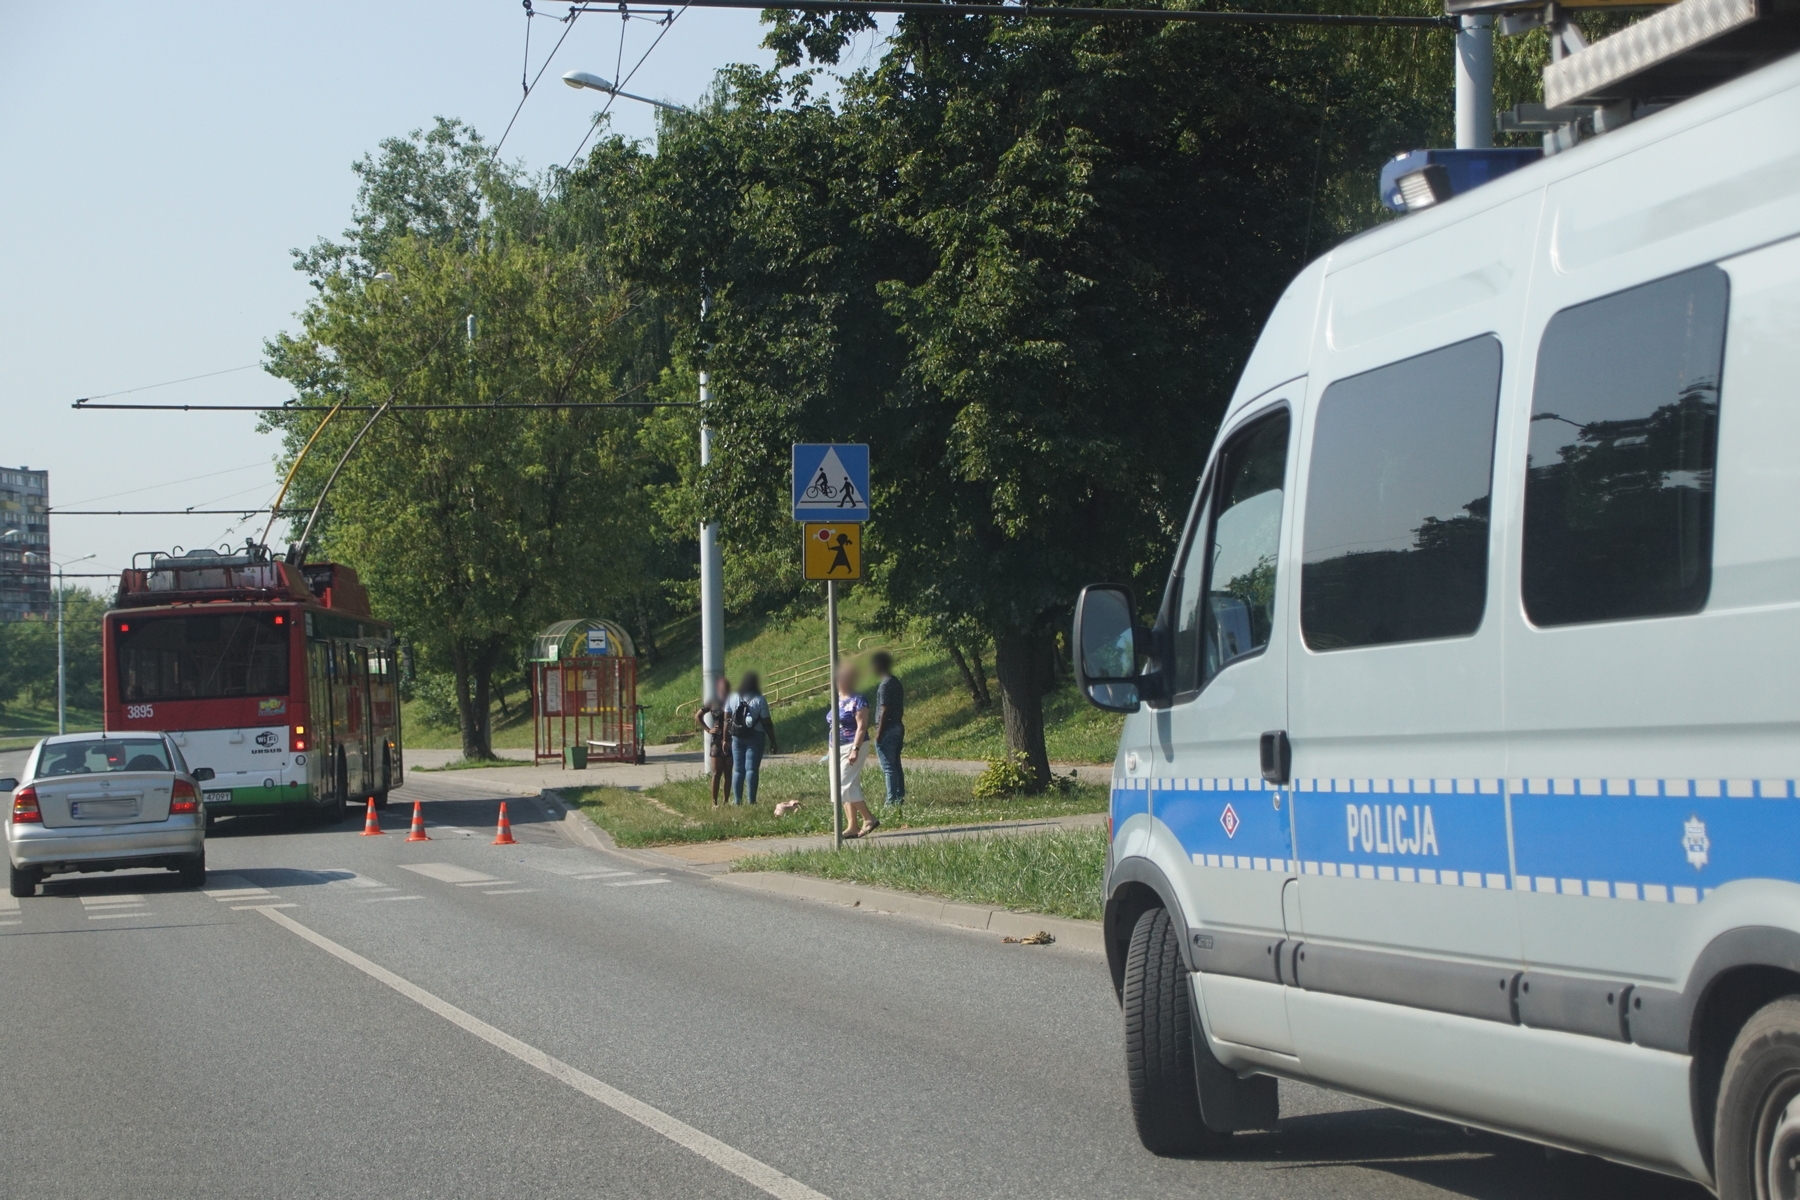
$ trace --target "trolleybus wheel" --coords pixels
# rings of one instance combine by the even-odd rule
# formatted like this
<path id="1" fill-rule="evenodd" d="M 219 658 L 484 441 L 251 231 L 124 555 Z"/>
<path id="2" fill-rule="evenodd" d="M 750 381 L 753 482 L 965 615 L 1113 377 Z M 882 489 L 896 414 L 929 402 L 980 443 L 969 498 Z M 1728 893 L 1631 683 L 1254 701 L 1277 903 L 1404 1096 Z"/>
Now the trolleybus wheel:
<path id="1" fill-rule="evenodd" d="M 1773 1001 L 1754 1014 L 1739 1033 L 1726 1060 L 1715 1117 L 1715 1174 L 1721 1200 L 1791 1200 L 1800 1195 L 1800 997 L 1789 996 Z"/>

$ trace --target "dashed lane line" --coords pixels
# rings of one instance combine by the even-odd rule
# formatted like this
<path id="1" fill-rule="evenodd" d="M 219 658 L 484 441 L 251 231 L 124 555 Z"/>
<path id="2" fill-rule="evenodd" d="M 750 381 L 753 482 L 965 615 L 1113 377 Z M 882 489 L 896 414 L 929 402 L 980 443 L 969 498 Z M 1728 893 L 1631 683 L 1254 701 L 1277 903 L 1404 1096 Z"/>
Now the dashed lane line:
<path id="1" fill-rule="evenodd" d="M 265 917 L 432 1012 L 530 1066 L 558 1080 L 714 1164 L 778 1200 L 825 1200 L 829 1198 L 769 1165 L 592 1076 L 508 1034 L 270 907 L 263 907 Z"/>
<path id="2" fill-rule="evenodd" d="M 625 880 L 610 883 L 605 886 L 611 887 L 624 887 L 663 884 L 670 882 L 667 878 L 657 877 L 653 878 Z"/>
<path id="3" fill-rule="evenodd" d="M 406 901 L 417 900 L 423 899 L 422 895 L 400 895 L 396 896 L 388 896 L 376 897 L 363 900 L 362 903 L 372 903 Z"/>
<path id="4" fill-rule="evenodd" d="M 530 888 L 508 888 L 481 892 L 480 894 L 487 896 L 494 896 L 520 894 L 540 891 L 542 889 Z"/>

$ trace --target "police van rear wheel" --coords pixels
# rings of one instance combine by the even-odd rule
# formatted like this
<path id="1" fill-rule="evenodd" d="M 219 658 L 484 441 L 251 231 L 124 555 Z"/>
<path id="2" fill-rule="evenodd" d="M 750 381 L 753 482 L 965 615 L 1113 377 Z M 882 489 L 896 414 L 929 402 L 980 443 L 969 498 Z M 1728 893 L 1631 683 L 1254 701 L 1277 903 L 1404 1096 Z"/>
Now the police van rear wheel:
<path id="1" fill-rule="evenodd" d="M 1134 1120 L 1141 1142 L 1149 1151 L 1162 1156 L 1191 1156 L 1216 1151 L 1229 1141 L 1229 1135 L 1212 1132 L 1202 1122 L 1193 1055 L 1208 1053 L 1203 1042 L 1196 1051 L 1189 984 L 1179 951 L 1179 935 L 1165 908 L 1146 910 L 1134 927 L 1125 968 L 1123 997 L 1128 1085 Z"/>
<path id="2" fill-rule="evenodd" d="M 1715 1172 L 1720 1200 L 1795 1200 L 1800 1197 L 1800 997 L 1788 997 L 1772 1002 L 1754 1014 L 1739 1033 L 1726 1060 L 1715 1118 Z"/>

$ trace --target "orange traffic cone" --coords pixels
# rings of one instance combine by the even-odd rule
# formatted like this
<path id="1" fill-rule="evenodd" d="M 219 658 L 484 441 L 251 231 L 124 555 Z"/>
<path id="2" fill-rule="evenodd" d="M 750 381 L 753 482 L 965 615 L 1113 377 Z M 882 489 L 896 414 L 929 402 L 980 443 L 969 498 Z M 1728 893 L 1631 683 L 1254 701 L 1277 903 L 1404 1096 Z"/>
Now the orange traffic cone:
<path id="1" fill-rule="evenodd" d="M 370 797 L 367 805 L 365 827 L 361 836 L 380 836 L 385 833 L 380 827 L 377 816 L 374 798 Z"/>
<path id="2" fill-rule="evenodd" d="M 498 822 L 497 835 L 492 844 L 497 845 L 511 845 L 516 844 L 511 832 L 510 824 L 507 814 L 506 802 L 502 801 L 500 805 Z"/>
<path id="3" fill-rule="evenodd" d="M 415 800 L 411 829 L 408 836 L 405 840 L 409 842 L 420 842 L 432 840 L 426 834 L 421 802 Z"/>

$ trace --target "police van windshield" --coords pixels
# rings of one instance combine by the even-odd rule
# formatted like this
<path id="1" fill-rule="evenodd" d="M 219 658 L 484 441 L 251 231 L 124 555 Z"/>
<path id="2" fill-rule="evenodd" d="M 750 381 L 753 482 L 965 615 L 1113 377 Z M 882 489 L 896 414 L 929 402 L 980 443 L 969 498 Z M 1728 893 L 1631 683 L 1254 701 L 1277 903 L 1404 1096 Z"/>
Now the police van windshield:
<path id="1" fill-rule="evenodd" d="M 282 695 L 289 689 L 288 618 L 285 613 L 241 612 L 122 619 L 116 627 L 116 643 L 121 697 L 126 703 L 186 699 Z"/>

